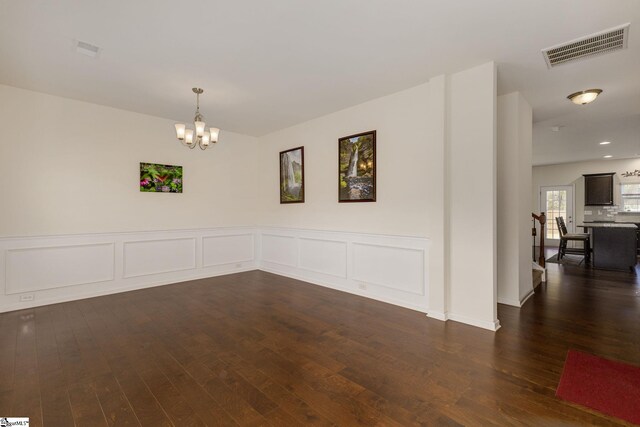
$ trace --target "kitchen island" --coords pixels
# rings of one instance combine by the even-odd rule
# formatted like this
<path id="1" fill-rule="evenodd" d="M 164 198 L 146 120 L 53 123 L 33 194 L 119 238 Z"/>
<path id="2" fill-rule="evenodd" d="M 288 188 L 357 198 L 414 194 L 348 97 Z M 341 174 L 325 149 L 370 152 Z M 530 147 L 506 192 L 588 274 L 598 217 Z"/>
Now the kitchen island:
<path id="1" fill-rule="evenodd" d="M 638 227 L 634 224 L 609 222 L 611 223 L 591 222 L 587 222 L 578 226 L 583 228 L 591 234 L 592 255 L 592 264 L 594 268 L 620 270 L 627 270 L 635 268 L 637 261 L 637 233 Z"/>

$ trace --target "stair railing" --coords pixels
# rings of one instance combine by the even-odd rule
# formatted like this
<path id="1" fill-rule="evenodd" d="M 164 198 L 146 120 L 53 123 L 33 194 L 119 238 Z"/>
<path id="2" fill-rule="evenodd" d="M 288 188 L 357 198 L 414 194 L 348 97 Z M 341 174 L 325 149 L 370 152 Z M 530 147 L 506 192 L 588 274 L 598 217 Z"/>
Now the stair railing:
<path id="1" fill-rule="evenodd" d="M 536 225 L 536 221 L 540 223 L 539 245 L 540 249 L 537 263 L 542 267 L 545 267 L 544 246 L 546 216 L 544 212 L 542 212 L 538 215 L 532 212 L 533 224 L 532 230 L 533 244 L 532 252 L 533 256 L 533 260 L 535 263 L 535 250 L 536 246 L 535 243 L 535 239 L 537 232 Z"/>

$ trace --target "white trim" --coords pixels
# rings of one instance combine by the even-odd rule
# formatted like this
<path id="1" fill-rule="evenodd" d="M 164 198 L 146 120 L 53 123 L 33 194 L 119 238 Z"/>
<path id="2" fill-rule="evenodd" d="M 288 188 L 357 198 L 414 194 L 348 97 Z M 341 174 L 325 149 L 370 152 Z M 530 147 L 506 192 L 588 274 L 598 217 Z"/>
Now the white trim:
<path id="1" fill-rule="evenodd" d="M 0 312 L 16 310 L 183 282 L 241 272 L 260 270 L 426 313 L 427 317 L 443 321 L 452 320 L 494 331 L 500 327 L 499 322 L 489 322 L 461 315 L 429 310 L 429 249 L 432 241 L 424 237 L 382 235 L 334 231 L 268 227 L 221 227 L 221 228 L 86 234 L 0 238 L 0 270 Z M 43 290 L 11 289 L 17 293 L 8 296 L 6 275 L 8 252 L 38 247 L 92 246 L 94 245 L 113 245 L 115 252 L 113 259 L 114 276 L 112 280 Z M 127 272 L 124 253 L 133 242 L 146 243 L 160 241 L 187 241 L 194 246 L 196 264 L 193 268 L 131 276 L 134 270 Z M 230 244 L 235 248 L 241 243 L 243 254 L 253 253 L 253 258 L 220 265 L 203 265 L 204 242 L 217 242 L 215 237 L 228 237 L 232 240 L 220 239 L 217 251 L 224 251 L 225 245 Z M 326 272 L 303 268 L 299 264 L 301 249 L 300 242 L 306 240 L 342 243 L 339 257 L 335 252 L 338 246 L 312 247 L 307 255 L 311 259 L 318 255 L 327 265 Z M 267 248 L 273 253 L 277 246 L 269 248 L 271 242 L 262 236 L 281 237 L 291 242 L 289 257 L 298 261 L 296 265 L 280 265 L 261 258 Z M 372 258 L 354 259 L 353 250 L 356 245 L 393 251 L 388 263 L 377 262 L 380 256 L 387 257 L 386 253 L 374 254 Z M 161 246 L 149 245 L 149 258 L 139 258 L 141 264 L 130 266 L 137 271 L 143 271 L 146 266 L 154 266 L 154 251 L 162 251 Z M 355 271 L 367 271 L 371 267 L 373 276 L 355 277 Z M 340 271 L 346 265 L 346 277 L 339 277 L 328 273 Z M 33 294 L 34 300 L 20 302 L 20 295 Z M 233 240 L 250 235 L 254 239 Z M 371 283 L 363 278 L 374 278 L 377 283 Z M 182 256 L 185 261 L 191 252 L 186 252 Z M 409 252 L 419 256 L 406 257 Z M 103 261 L 103 254 L 95 254 Z M 408 290 L 421 291 L 419 295 Z M 138 262 L 133 258 L 126 262 Z"/>
<path id="2" fill-rule="evenodd" d="M 169 230 L 165 231 L 63 235 L 19 238 L 0 238 L 0 312 L 22 309 L 168 284 L 181 282 L 237 272 L 254 270 L 258 268 L 258 261 L 255 255 L 257 229 L 246 227 L 191 230 Z M 103 265 L 109 272 L 109 277 L 104 280 L 78 280 L 76 271 L 79 266 L 72 261 L 55 265 L 56 286 L 38 287 L 46 283 L 47 279 L 40 276 L 24 276 L 23 280 L 10 283 L 13 277 L 7 274 L 14 268 L 27 273 L 32 269 L 43 271 L 38 258 L 22 260 L 10 258 L 7 254 L 25 252 L 37 248 L 48 249 L 108 247 L 109 256 L 101 252 L 84 251 L 89 265 Z M 255 238 L 243 240 L 245 253 L 254 253 L 253 257 L 218 266 L 202 266 L 203 249 L 202 237 L 229 236 L 235 245 L 239 242 L 233 240 L 235 235 L 250 235 Z M 162 245 L 156 247 L 153 242 L 175 242 L 181 243 L 185 250 L 175 264 L 162 268 L 162 256 L 166 254 Z M 126 252 L 136 244 L 150 244 L 141 252 L 144 256 L 131 259 L 125 258 Z M 32 297 L 29 301 L 20 301 L 24 295 Z M 230 242 L 220 241 L 223 246 Z M 190 267 L 182 270 L 181 265 Z"/>
<path id="3" fill-rule="evenodd" d="M 240 233 L 236 234 L 230 234 L 208 235 L 203 235 L 201 241 L 201 264 L 204 268 L 211 267 L 216 267 L 226 265 L 230 265 L 239 263 L 252 262 L 256 259 L 256 239 L 255 233 Z M 251 237 L 251 241 L 252 245 L 251 250 L 251 257 L 225 262 L 204 263 L 205 253 L 205 242 L 209 239 L 213 240 L 217 239 L 233 237 L 245 237 L 247 236 Z"/>
<path id="4" fill-rule="evenodd" d="M 51 250 L 71 248 L 108 246 L 111 246 L 112 252 L 112 265 L 110 277 L 96 280 L 74 281 L 59 285 L 42 287 L 37 289 L 31 289 L 26 291 L 31 293 L 46 290 L 97 283 L 108 282 L 114 280 L 115 276 L 115 244 L 112 242 L 107 242 L 103 243 L 98 242 L 94 243 L 84 244 L 56 245 L 33 247 L 24 247 L 13 249 L 9 249 L 5 251 L 5 266 L 4 271 L 5 295 L 11 295 L 25 293 L 24 290 L 12 290 L 9 278 L 11 272 L 11 268 L 8 261 L 9 257 L 7 255 L 17 252 L 24 252 L 42 250 Z"/>
<path id="5" fill-rule="evenodd" d="M 363 292 L 359 292 L 356 290 L 343 287 L 320 280 L 311 279 L 306 276 L 293 273 L 283 272 L 279 270 L 275 270 L 264 266 L 261 266 L 258 270 L 298 280 L 312 284 L 355 295 L 398 306 L 424 313 L 426 311 L 422 307 L 391 298 L 383 298 Z"/>
<path id="6" fill-rule="evenodd" d="M 143 240 L 127 241 L 123 242 L 122 260 L 123 270 L 123 277 L 124 279 L 146 276 L 150 276 L 181 271 L 192 270 L 197 268 L 197 260 L 198 256 L 197 245 L 197 239 L 194 237 L 177 237 L 179 238 L 161 239 L 153 239 Z M 160 242 L 176 242 L 179 241 L 193 241 L 194 257 L 191 265 L 172 269 L 164 269 L 148 272 L 133 274 L 127 274 L 128 267 L 127 256 L 127 248 L 136 244 Z"/>
<path id="7" fill-rule="evenodd" d="M 450 318 L 447 312 L 432 311 L 431 310 L 427 313 L 427 317 L 442 321 L 446 321 Z"/>
<path id="8" fill-rule="evenodd" d="M 546 268 L 545 268 L 541 266 L 536 262 L 533 262 L 532 264 L 532 268 L 536 270 L 542 271 L 542 282 L 546 282 Z"/>
<path id="9" fill-rule="evenodd" d="M 521 307 L 521 305 L 520 301 L 507 298 L 498 297 L 497 300 L 498 304 L 508 305 L 510 306 L 519 307 L 517 308 Z"/>
<path id="10" fill-rule="evenodd" d="M 114 294 L 133 291 L 143 289 L 160 286 L 164 286 L 183 283 L 189 281 L 226 275 L 256 270 L 254 266 L 238 269 L 236 268 L 224 271 L 213 273 L 203 273 L 192 276 L 185 280 L 176 281 L 171 279 L 147 282 L 142 284 L 136 284 L 124 286 L 102 291 L 82 292 L 76 294 L 40 299 L 36 301 L 23 302 L 11 304 L 0 308 L 0 313 L 26 309 L 36 307 L 53 304 L 61 303 Z"/>
<path id="11" fill-rule="evenodd" d="M 491 321 L 484 321 L 453 313 L 450 313 L 448 317 L 451 320 L 478 327 L 492 331 L 497 331 L 501 326 L 499 320 Z"/>
<path id="12" fill-rule="evenodd" d="M 282 250 L 278 242 L 260 238 L 262 258 L 259 262 L 259 269 L 309 282 L 424 312 L 428 310 L 428 250 L 430 243 L 428 239 L 402 236 L 375 235 L 370 234 L 268 227 L 258 233 L 262 236 L 279 237 L 292 239 L 296 242 L 286 245 L 287 254 L 281 259 L 271 259 L 274 251 Z M 336 245 L 306 247 L 300 243 L 309 241 L 325 241 Z M 355 256 L 355 247 L 371 249 L 373 253 L 363 258 Z M 306 259 L 319 259 L 319 265 L 308 265 L 302 261 L 303 254 Z M 366 275 L 357 275 L 356 272 L 371 271 Z M 290 259 L 288 265 L 283 262 Z M 383 257 L 386 261 L 378 261 Z"/>
<path id="13" fill-rule="evenodd" d="M 526 296 L 521 299 L 520 303 L 520 307 L 522 307 L 522 304 L 523 306 L 525 302 L 535 294 L 535 291 L 532 289 Z"/>

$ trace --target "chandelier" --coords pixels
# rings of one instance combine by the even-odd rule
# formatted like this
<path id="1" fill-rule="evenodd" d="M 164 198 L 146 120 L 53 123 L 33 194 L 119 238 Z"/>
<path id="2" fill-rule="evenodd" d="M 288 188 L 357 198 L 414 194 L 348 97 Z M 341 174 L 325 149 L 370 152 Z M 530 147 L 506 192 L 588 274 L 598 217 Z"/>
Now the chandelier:
<path id="1" fill-rule="evenodd" d="M 211 127 L 208 131 L 205 130 L 206 126 L 204 119 L 199 110 L 199 97 L 204 91 L 200 88 L 192 88 L 192 91 L 196 94 L 197 100 L 197 106 L 194 119 L 194 124 L 195 130 L 187 128 L 186 125 L 181 123 L 175 124 L 176 134 L 177 138 L 186 146 L 192 149 L 197 145 L 203 150 L 207 149 L 211 143 L 217 143 L 220 129 Z"/>

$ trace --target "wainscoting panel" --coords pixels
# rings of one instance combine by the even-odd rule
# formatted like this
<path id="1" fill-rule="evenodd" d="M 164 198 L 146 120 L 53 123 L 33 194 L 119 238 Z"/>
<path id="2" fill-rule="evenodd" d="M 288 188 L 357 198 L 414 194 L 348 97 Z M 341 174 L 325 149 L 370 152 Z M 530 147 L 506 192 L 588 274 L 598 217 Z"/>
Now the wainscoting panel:
<path id="1" fill-rule="evenodd" d="M 285 228 L 261 228 L 260 249 L 263 255 L 260 261 L 260 269 L 267 271 L 417 310 L 426 312 L 428 308 L 428 256 L 429 240 L 424 238 L 376 235 L 329 231 L 304 230 Z"/>
<path id="2" fill-rule="evenodd" d="M 249 262 L 253 261 L 255 249 L 254 236 L 251 232 L 250 234 L 215 236 L 207 236 L 203 237 L 203 266 L 207 267 L 238 263 Z"/>
<path id="3" fill-rule="evenodd" d="M 267 262 L 284 266 L 296 267 L 298 263 L 298 248 L 297 239 L 293 236 L 286 235 L 281 235 L 262 233 L 262 259 Z"/>
<path id="4" fill-rule="evenodd" d="M 155 274 L 166 273 L 196 268 L 196 238 L 174 238 L 169 239 L 142 241 L 128 241 L 124 243 L 124 277 L 127 278 Z"/>
<path id="5" fill-rule="evenodd" d="M 228 227 L 230 228 L 34 237 L 0 239 L 0 312 L 168 284 L 238 272 L 259 269 L 425 312 L 428 307 L 428 262 L 429 240 L 423 238 L 281 228 Z"/>
<path id="6" fill-rule="evenodd" d="M 73 235 L 15 238 L 0 238 L 0 312 L 8 311 L 96 296 L 251 270 L 258 268 L 256 240 L 259 231 L 251 226 L 208 229 Z"/>
<path id="7" fill-rule="evenodd" d="M 41 290 L 114 280 L 114 243 L 108 243 L 96 244 L 46 247 L 29 248 L 8 250 L 6 254 L 6 294 L 12 294 L 37 291 Z"/>
<path id="8" fill-rule="evenodd" d="M 424 278 L 425 271 L 424 264 L 425 253 L 423 249 L 403 248 L 389 246 L 353 243 L 353 278 L 358 281 L 367 282 L 394 290 L 406 292 L 421 296 L 425 295 Z"/>
<path id="9" fill-rule="evenodd" d="M 308 271 L 330 275 L 347 279 L 347 242 L 306 238 L 300 238 L 300 268 Z"/>

